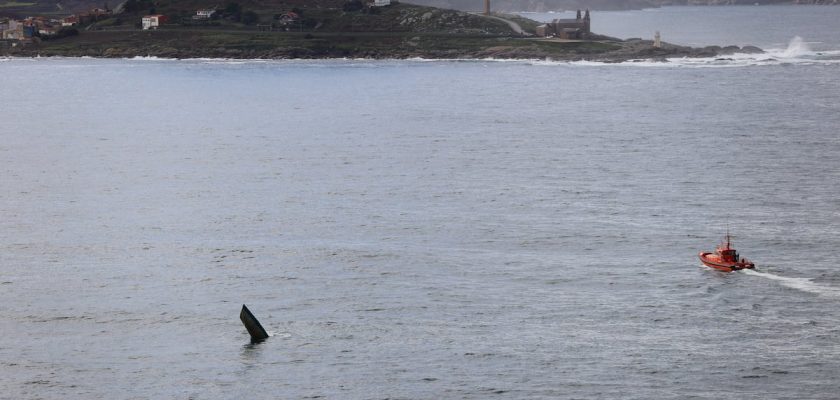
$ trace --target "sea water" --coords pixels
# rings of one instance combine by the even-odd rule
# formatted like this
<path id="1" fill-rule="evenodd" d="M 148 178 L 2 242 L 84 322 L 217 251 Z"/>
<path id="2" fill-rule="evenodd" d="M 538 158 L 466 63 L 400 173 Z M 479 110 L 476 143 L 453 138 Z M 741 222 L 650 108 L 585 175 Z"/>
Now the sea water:
<path id="1" fill-rule="evenodd" d="M 435 399 L 439 398 L 834 399 L 840 386 L 840 273 L 836 251 L 840 240 L 840 117 L 837 42 L 818 41 L 793 27 L 782 43 L 745 41 L 768 49 L 768 54 L 611 65 L 592 63 L 465 61 L 299 61 L 8 59 L 0 61 L 0 188 L 0 398 L 224 398 Z M 720 7 L 653 10 L 615 15 L 670 13 L 669 19 L 703 20 L 714 33 L 719 13 L 731 10 L 764 19 L 810 12 L 816 20 L 840 7 Z M 728 228 L 739 251 L 757 264 L 758 270 L 727 274 L 701 267 L 696 253 L 712 250 Z M 253 345 L 237 315 L 244 302 L 273 337 Z M 824 24 L 825 37 L 839 38 L 836 24 Z"/>

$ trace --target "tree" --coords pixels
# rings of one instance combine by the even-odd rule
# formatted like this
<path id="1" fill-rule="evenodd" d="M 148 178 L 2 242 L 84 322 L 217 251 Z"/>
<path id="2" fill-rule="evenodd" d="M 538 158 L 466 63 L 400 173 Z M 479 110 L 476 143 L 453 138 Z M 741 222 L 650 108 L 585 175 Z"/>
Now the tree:
<path id="1" fill-rule="evenodd" d="M 348 12 L 358 11 L 364 8 L 364 5 L 361 0 L 351 0 L 346 2 L 345 2 L 343 6 L 343 11 Z"/>
<path id="2" fill-rule="evenodd" d="M 154 7 L 153 1 L 149 0 L 127 0 L 123 6 L 124 11 L 131 13 L 141 12 L 142 11 Z"/>
<path id="3" fill-rule="evenodd" d="M 235 2 L 230 2 L 225 8 L 223 12 L 225 18 L 235 21 L 240 21 L 241 19 L 242 8 L 240 4 Z"/>
<path id="4" fill-rule="evenodd" d="M 251 25 L 256 24 L 259 20 L 259 18 L 257 14 L 253 11 L 248 10 L 250 11 L 243 12 L 241 22 L 247 25 Z"/>
<path id="5" fill-rule="evenodd" d="M 237 14 L 241 13 L 241 9 L 242 9 L 240 4 L 235 2 L 230 2 L 232 3 L 228 3 L 224 10 L 225 14 L 231 15 L 232 14 Z"/>

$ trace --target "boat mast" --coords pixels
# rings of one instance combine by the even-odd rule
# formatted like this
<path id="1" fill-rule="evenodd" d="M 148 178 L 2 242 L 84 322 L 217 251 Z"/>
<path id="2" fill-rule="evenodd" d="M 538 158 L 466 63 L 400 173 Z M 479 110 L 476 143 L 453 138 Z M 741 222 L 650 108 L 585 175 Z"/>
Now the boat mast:
<path id="1" fill-rule="evenodd" d="M 726 249 L 730 249 L 730 237 L 729 228 L 727 224 L 726 233 Z"/>

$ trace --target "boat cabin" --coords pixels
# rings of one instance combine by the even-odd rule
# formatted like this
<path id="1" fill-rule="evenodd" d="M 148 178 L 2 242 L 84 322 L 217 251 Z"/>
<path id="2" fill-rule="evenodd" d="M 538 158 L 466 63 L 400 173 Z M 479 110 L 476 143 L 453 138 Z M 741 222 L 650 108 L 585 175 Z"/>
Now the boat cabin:
<path id="1" fill-rule="evenodd" d="M 738 262 L 738 255 L 736 250 L 732 249 L 726 249 L 719 247 L 717 251 L 721 258 L 721 261 L 728 262 Z"/>
<path id="2" fill-rule="evenodd" d="M 738 252 L 730 247 L 730 237 L 727 232 L 726 238 L 726 242 L 721 244 L 717 247 L 716 252 L 720 255 L 721 261 L 728 262 L 732 262 L 737 263 L 739 259 Z"/>

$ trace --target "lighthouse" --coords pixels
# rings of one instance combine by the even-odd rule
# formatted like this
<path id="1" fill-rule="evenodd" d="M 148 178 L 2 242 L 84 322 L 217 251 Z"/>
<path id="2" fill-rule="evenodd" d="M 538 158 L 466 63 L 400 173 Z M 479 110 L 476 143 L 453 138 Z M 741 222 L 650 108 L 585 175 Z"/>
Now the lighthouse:
<path id="1" fill-rule="evenodd" d="M 489 16 L 490 14 L 490 0 L 485 0 L 485 10 L 484 14 Z"/>

